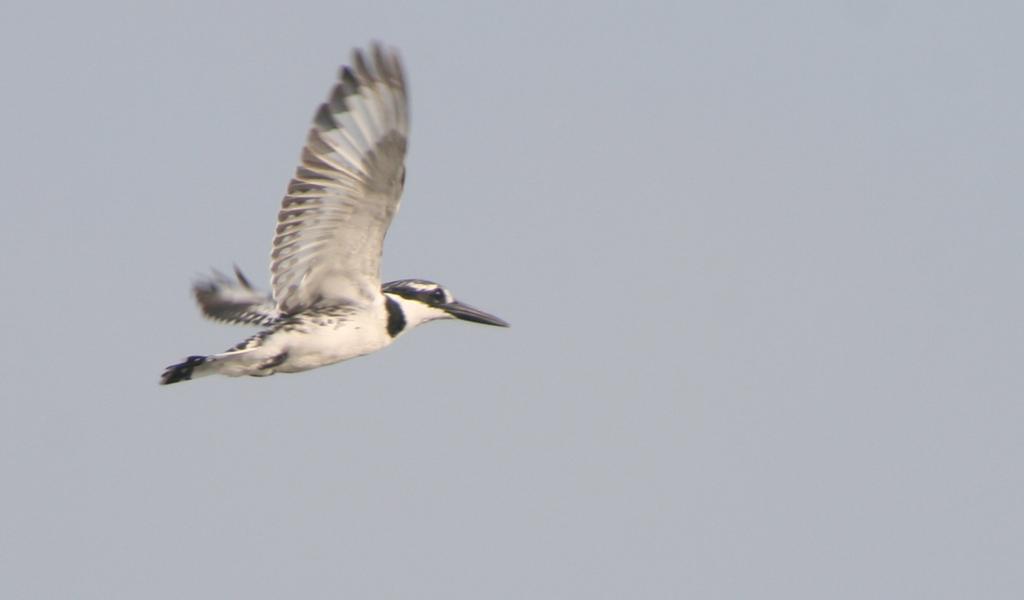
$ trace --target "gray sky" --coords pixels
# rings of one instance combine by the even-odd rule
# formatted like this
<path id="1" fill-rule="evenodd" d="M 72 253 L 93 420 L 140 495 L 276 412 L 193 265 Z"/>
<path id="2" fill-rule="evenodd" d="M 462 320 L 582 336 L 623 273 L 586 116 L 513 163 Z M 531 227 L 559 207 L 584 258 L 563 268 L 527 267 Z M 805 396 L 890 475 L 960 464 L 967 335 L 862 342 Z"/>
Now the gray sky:
<path id="1" fill-rule="evenodd" d="M 3 391 L 0 403 L 0 596 L 7 598 L 1020 598 L 1024 591 L 1024 368 L 1024 213 L 1021 7 L 1014 3 L 874 1 L 783 3 L 457 3 L 453 2 L 71 3 L 9 7 L 0 26 L 0 60 L 4 81 L 0 174 L 5 182 Z M 201 321 L 187 291 L 191 276 L 236 262 L 265 287 L 274 216 L 314 110 L 352 48 L 373 38 L 401 47 L 411 84 L 413 127 L 406 196 L 385 251 L 384 276 L 430 278 L 514 324 L 510 331 L 446 322 L 423 327 L 379 354 L 300 375 L 241 380 L 214 378 L 163 388 L 155 384 L 162 367 L 187 355 L 222 350 L 250 332 Z"/>

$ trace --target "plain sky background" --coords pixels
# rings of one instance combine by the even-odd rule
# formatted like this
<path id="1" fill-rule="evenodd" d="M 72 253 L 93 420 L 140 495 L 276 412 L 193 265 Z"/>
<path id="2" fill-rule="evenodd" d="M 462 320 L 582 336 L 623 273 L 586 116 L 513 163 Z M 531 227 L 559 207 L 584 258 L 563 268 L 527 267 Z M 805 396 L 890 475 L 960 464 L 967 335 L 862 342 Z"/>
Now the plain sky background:
<path id="1" fill-rule="evenodd" d="M 402 2 L 337 2 L 47 2 L 7 4 L 0 25 L 4 207 L 0 438 L 0 598 L 433 598 L 584 599 L 607 598 L 1021 598 L 1024 594 L 1024 180 L 1023 8 L 1015 2 Z M 251 331 L 201 321 L 188 292 L 191 276 L 236 262 L 264 287 L 275 214 L 312 115 L 351 49 L 373 38 L 401 48 L 411 86 L 413 127 L 405 201 L 386 244 L 383 276 L 431 278 L 514 324 L 509 330 L 444 322 L 421 328 L 381 353 L 308 373 L 260 379 L 213 378 L 160 388 L 158 373 L 187 354 L 221 351 Z"/>

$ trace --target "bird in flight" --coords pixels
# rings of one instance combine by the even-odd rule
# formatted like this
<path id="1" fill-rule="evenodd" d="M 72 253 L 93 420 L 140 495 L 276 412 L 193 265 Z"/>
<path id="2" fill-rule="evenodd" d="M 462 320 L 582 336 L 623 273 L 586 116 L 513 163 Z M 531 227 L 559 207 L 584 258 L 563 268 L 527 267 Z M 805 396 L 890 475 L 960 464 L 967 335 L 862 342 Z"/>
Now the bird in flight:
<path id="1" fill-rule="evenodd" d="M 399 206 L 404 183 L 409 120 L 406 85 L 399 57 L 395 51 L 374 43 L 367 51 L 355 49 L 351 66 L 343 67 L 327 101 L 317 111 L 297 168 L 279 212 L 271 252 L 271 295 L 260 294 L 236 266 L 234 279 L 219 273 L 195 283 L 192 289 L 204 315 L 218 321 L 264 327 L 259 332 L 221 354 L 191 356 L 163 371 L 161 385 L 209 375 L 254 376 L 299 372 L 347 360 L 382 349 L 416 326 L 438 319 L 457 319 L 507 328 L 504 320 L 456 300 L 449 289 L 428 280 L 406 279 L 380 284 L 379 266 L 385 234 Z"/>

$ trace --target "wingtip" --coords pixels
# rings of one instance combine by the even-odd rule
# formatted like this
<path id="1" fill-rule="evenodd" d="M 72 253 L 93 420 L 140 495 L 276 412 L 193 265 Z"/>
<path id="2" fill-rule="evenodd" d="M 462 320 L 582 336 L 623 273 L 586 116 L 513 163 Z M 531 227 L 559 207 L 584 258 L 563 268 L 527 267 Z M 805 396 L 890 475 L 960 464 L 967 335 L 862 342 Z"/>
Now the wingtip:
<path id="1" fill-rule="evenodd" d="M 234 263 L 233 268 L 234 272 L 239 283 L 244 287 L 249 290 L 254 290 L 249 280 L 243 273 L 238 265 Z"/>

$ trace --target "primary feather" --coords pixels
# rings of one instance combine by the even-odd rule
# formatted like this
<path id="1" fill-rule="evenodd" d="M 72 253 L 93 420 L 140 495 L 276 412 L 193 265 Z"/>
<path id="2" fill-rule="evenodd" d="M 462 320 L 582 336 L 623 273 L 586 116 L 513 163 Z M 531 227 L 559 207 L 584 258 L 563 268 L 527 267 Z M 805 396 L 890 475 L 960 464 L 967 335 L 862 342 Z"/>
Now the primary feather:
<path id="1" fill-rule="evenodd" d="M 273 296 L 280 313 L 290 314 L 321 303 L 364 305 L 380 294 L 379 264 L 385 234 L 398 208 L 403 185 L 409 122 L 405 79 L 396 53 L 374 44 L 369 59 L 359 49 L 353 54 L 353 67 L 343 67 L 327 102 L 319 107 L 302 153 L 301 163 L 289 185 L 279 213 L 273 244 L 271 269 Z"/>
<path id="2" fill-rule="evenodd" d="M 204 316 L 216 321 L 232 324 L 240 324 L 262 326 L 269 325 L 278 319 L 280 315 L 272 298 L 268 295 L 255 290 L 239 268 L 235 267 L 234 272 L 237 279 L 233 279 L 214 269 L 213 275 L 194 281 L 192 290 Z"/>

